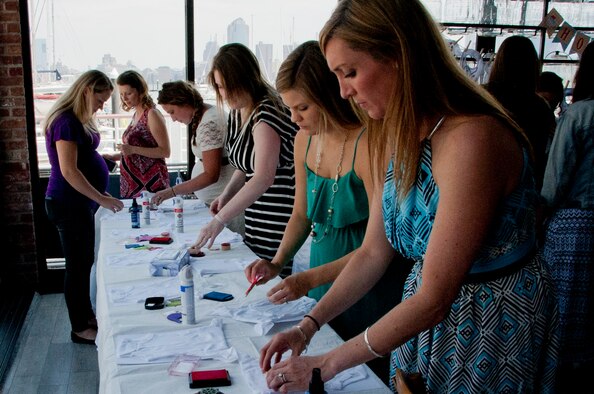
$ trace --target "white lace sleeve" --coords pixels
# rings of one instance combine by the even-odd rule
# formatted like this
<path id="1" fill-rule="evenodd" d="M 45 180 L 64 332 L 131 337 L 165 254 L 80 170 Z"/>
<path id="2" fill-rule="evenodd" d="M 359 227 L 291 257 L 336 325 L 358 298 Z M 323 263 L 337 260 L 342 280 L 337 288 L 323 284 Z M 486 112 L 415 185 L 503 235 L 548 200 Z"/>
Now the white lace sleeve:
<path id="1" fill-rule="evenodd" d="M 217 113 L 212 114 L 207 111 L 204 115 L 196 131 L 196 144 L 201 151 L 205 151 L 224 147 L 226 128 L 225 122 L 221 122 Z"/>

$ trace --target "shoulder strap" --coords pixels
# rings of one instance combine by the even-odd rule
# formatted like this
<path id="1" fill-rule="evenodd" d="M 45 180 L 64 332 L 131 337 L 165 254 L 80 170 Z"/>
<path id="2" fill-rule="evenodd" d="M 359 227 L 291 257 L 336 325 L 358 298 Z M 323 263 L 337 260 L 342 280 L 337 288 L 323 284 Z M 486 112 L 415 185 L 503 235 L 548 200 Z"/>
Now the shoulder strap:
<path id="1" fill-rule="evenodd" d="M 363 127 L 358 136 L 355 143 L 353 155 L 352 162 L 352 169 L 354 169 L 354 166 L 355 162 L 358 143 L 362 135 L 366 130 L 366 127 Z"/>
<path id="2" fill-rule="evenodd" d="M 435 132 L 437 131 L 442 124 L 445 119 L 445 115 L 444 117 L 443 115 L 434 127 L 432 131 L 431 131 L 427 137 L 427 140 L 430 140 Z"/>

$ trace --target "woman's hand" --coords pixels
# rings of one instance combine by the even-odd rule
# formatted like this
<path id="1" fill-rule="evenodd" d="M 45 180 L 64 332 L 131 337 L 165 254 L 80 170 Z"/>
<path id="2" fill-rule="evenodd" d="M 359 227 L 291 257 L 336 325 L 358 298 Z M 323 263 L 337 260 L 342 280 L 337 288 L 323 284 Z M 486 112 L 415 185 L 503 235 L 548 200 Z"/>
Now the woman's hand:
<path id="1" fill-rule="evenodd" d="M 295 391 L 302 391 L 307 389 L 312 374 L 313 368 L 320 368 L 322 373 L 322 380 L 326 381 L 332 378 L 329 374 L 326 368 L 322 368 L 323 361 L 324 356 L 310 357 L 300 356 L 302 357 L 292 357 L 275 365 L 266 374 L 266 381 L 270 389 L 284 393 Z"/>
<path id="2" fill-rule="evenodd" d="M 199 235 L 196 242 L 193 247 L 198 249 L 202 247 L 208 243 L 207 248 L 211 248 L 216 238 L 224 228 L 223 224 L 219 220 L 213 219 L 205 226 L 201 228 Z"/>
<path id="3" fill-rule="evenodd" d="M 101 156 L 105 159 L 115 161 L 119 161 L 121 157 L 122 156 L 118 153 L 113 154 L 105 153 Z"/>
<path id="4" fill-rule="evenodd" d="M 257 282 L 257 286 L 258 285 L 264 284 L 279 274 L 282 268 L 281 266 L 272 263 L 264 259 L 260 259 L 253 262 L 247 267 L 245 268 L 244 272 L 247 279 L 251 284 L 255 277 L 261 276 L 261 279 Z"/>
<path id="5" fill-rule="evenodd" d="M 280 361 L 282 356 L 286 351 L 290 350 L 292 351 L 291 356 L 299 356 L 306 348 L 308 343 L 311 338 L 308 339 L 304 337 L 304 333 L 295 326 L 288 330 L 277 334 L 264 346 L 260 352 L 260 367 L 263 372 L 270 370 L 272 365 L 271 361 L 274 356 L 274 364 L 278 364 Z"/>
<path id="6" fill-rule="evenodd" d="M 219 213 L 222 208 L 226 205 L 229 200 L 223 193 L 213 200 L 209 208 L 210 212 L 213 216 Z"/>
<path id="7" fill-rule="evenodd" d="M 115 198 L 108 195 L 103 195 L 101 199 L 98 202 L 100 206 L 109 210 L 115 213 L 122 210 L 124 206 L 123 202 L 118 199 Z"/>
<path id="8" fill-rule="evenodd" d="M 170 187 L 171 188 L 164 189 L 160 191 L 159 191 L 152 197 L 151 202 L 153 204 L 159 205 L 166 200 L 170 198 L 174 197 L 174 192 L 172 188 Z"/>
<path id="9" fill-rule="evenodd" d="M 305 271 L 300 273 L 294 274 L 287 277 L 268 291 L 267 295 L 270 302 L 277 304 L 285 303 L 302 297 L 307 294 L 311 287 L 306 279 L 306 275 Z"/>
<path id="10" fill-rule="evenodd" d="M 120 150 L 121 154 L 121 155 L 126 156 L 131 155 L 135 153 L 134 151 L 135 147 L 129 144 L 119 144 L 115 147 Z"/>

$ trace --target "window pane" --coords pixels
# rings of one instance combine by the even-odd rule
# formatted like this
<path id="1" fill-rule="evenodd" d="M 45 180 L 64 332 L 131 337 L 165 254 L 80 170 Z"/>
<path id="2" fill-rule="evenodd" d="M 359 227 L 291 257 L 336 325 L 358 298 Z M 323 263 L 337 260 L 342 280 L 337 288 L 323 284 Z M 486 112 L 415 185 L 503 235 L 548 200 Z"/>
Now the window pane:
<path id="1" fill-rule="evenodd" d="M 240 42 L 249 47 L 258 58 L 263 72 L 270 82 L 274 83 L 279 66 L 294 47 L 307 40 L 317 40 L 319 31 L 330 15 L 336 5 L 336 0 L 261 0 L 243 1 L 229 0 L 203 1 L 195 0 L 195 14 L 196 72 L 197 82 L 205 82 L 204 78 L 210 69 L 210 61 L 221 45 L 232 42 Z"/>
<path id="2" fill-rule="evenodd" d="M 138 70 L 147 80 L 151 94 L 155 97 L 161 83 L 166 81 L 185 78 L 185 44 L 184 1 L 142 0 L 113 0 L 91 1 L 69 0 L 29 1 L 33 65 L 34 99 L 37 128 L 37 144 L 40 172 L 49 169 L 44 136 L 41 126 L 44 116 L 57 99 L 81 73 L 90 69 L 98 69 L 115 79 L 120 72 L 130 69 Z M 102 140 L 100 150 L 106 151 L 115 150 L 115 142 L 120 140 L 132 114 L 112 105 L 110 99 L 98 114 L 98 122 L 101 126 Z M 172 155 L 168 162 L 173 163 L 185 162 L 187 158 L 185 138 L 185 129 L 182 133 L 178 124 L 174 125 L 168 117 L 167 125 L 172 146 Z"/>

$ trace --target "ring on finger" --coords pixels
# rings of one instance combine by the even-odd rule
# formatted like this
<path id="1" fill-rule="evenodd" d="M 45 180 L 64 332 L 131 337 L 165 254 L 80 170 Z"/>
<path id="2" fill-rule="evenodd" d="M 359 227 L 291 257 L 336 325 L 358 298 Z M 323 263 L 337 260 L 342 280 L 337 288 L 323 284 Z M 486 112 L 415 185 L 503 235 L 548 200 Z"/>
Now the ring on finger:
<path id="1" fill-rule="evenodd" d="M 286 295 L 283 299 L 284 303 L 288 303 L 288 302 Z"/>
<path id="2" fill-rule="evenodd" d="M 280 373 L 279 372 L 278 377 L 282 380 L 283 384 L 287 383 L 287 380 L 284 374 L 285 373 Z"/>

